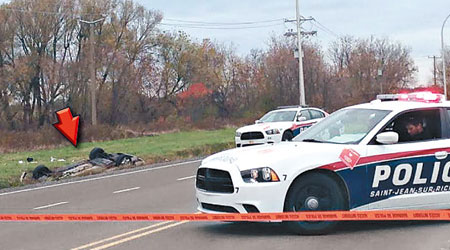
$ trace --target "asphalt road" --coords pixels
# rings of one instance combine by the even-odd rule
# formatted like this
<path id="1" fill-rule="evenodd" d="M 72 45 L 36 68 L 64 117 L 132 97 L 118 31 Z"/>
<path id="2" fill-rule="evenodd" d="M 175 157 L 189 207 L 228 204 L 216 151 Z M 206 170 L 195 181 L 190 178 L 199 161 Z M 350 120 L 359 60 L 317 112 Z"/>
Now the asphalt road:
<path id="1" fill-rule="evenodd" d="M 212 222 L 0 222 L 0 249 L 186 249 L 203 249 L 207 250 L 238 249 L 368 249 L 380 250 L 395 249 L 425 249 L 450 250 L 450 222 L 353 222 L 343 223 L 333 234 L 320 236 L 303 236 L 293 235 L 278 223 L 252 223 L 242 222 L 234 223 Z M 194 177 L 199 161 L 150 168 L 124 173 L 91 178 L 67 183 L 22 190 L 16 192 L 0 193 L 0 213 L 165 213 L 190 213 L 196 211 L 194 184 Z"/>

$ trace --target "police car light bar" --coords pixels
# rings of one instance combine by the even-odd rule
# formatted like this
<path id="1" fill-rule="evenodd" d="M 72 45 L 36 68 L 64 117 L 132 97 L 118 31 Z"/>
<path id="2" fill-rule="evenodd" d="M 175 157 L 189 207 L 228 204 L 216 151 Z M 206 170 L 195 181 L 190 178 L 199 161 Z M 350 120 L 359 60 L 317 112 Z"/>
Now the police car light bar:
<path id="1" fill-rule="evenodd" d="M 385 101 L 394 101 L 399 100 L 399 95 L 397 94 L 379 94 L 376 99 L 378 100 Z"/>
<path id="2" fill-rule="evenodd" d="M 430 92 L 411 92 L 413 93 L 401 94 L 385 94 L 377 95 L 377 99 L 383 101 L 413 101 L 418 102 L 435 103 L 439 103 L 445 100 L 444 95 Z"/>

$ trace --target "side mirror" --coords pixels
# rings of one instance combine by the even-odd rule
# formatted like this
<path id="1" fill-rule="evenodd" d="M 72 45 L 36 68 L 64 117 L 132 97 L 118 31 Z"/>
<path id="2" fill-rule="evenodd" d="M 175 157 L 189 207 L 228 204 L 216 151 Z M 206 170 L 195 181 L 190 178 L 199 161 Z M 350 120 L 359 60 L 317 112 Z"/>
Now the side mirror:
<path id="1" fill-rule="evenodd" d="M 308 120 L 306 118 L 306 117 L 301 116 L 297 116 L 297 122 L 300 122 Z"/>
<path id="2" fill-rule="evenodd" d="M 257 120 L 256 119 L 255 124 L 259 124 L 263 122 L 259 120 Z"/>
<path id="3" fill-rule="evenodd" d="M 378 143 L 385 144 L 394 144 L 398 142 L 399 138 L 399 137 L 398 133 L 394 132 L 385 132 L 381 133 L 376 136 L 376 140 Z"/>

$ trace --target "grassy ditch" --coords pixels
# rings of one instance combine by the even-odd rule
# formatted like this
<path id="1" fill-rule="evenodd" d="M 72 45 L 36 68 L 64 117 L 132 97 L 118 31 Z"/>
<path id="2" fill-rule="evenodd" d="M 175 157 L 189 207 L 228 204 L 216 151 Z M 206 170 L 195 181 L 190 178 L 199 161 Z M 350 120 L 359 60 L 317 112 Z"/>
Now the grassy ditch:
<path id="1" fill-rule="evenodd" d="M 201 130 L 184 132 L 177 132 L 158 135 L 99 142 L 80 143 L 77 148 L 69 146 L 48 150 L 43 150 L 27 152 L 21 152 L 4 154 L 0 155 L 0 188 L 15 186 L 19 186 L 21 184 L 19 180 L 20 174 L 24 171 L 29 171 L 42 164 L 52 169 L 66 165 L 88 158 L 89 152 L 95 147 L 100 147 L 109 153 L 114 153 L 121 152 L 136 155 L 145 160 L 147 164 L 172 160 L 189 158 L 208 155 L 220 151 L 230 148 L 234 146 L 234 128 L 223 129 L 210 131 Z M 26 161 L 27 157 L 31 157 L 38 163 L 29 163 Z M 56 159 L 52 163 L 51 158 Z M 57 159 L 64 159 L 64 162 Z"/>

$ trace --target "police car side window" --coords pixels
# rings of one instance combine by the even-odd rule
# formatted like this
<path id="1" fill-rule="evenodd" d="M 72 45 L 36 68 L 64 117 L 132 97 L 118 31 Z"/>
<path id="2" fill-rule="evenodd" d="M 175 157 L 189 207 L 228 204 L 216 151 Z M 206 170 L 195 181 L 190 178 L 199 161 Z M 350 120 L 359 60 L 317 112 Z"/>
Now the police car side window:
<path id="1" fill-rule="evenodd" d="M 447 109 L 448 117 L 449 118 L 448 122 L 450 123 L 450 109 Z M 449 125 L 450 125 L 450 124 L 449 123 Z"/>
<path id="2" fill-rule="evenodd" d="M 308 110 L 302 110 L 301 112 L 300 110 L 301 116 L 306 118 L 306 120 L 310 120 L 311 118 L 310 114 Z"/>
<path id="3" fill-rule="evenodd" d="M 447 138 L 449 138 L 450 136 L 450 108 L 447 109 L 447 115 L 448 113 L 447 118 Z"/>
<path id="4" fill-rule="evenodd" d="M 390 124 L 383 131 L 393 131 L 399 134 L 399 143 L 423 141 L 438 139 L 442 138 L 441 119 L 439 109 L 435 109 L 433 110 L 425 110 L 408 112 L 403 114 L 399 116 Z"/>
<path id="5" fill-rule="evenodd" d="M 316 110 L 310 110 L 310 111 L 312 118 L 313 119 L 317 119 L 325 117 L 323 116 L 325 115 L 321 112 Z"/>

